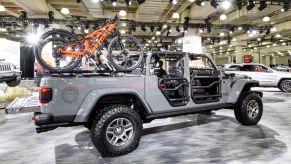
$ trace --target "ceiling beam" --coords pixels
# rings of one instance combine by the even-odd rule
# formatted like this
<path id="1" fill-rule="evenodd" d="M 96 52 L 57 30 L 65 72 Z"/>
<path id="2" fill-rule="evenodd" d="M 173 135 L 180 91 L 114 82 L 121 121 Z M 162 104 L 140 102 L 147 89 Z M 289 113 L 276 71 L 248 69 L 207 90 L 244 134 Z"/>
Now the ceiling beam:
<path id="1" fill-rule="evenodd" d="M 286 30 L 290 30 L 291 24 L 291 20 L 289 21 L 273 25 L 273 27 L 274 27 L 278 30 L 274 33 L 280 33 L 282 31 Z M 239 41 L 254 39 L 256 37 L 249 37 L 248 34 L 244 34 L 236 36 L 235 37 L 238 42 Z"/>
<path id="2" fill-rule="evenodd" d="M 82 11 L 86 13 L 87 17 L 87 18 L 92 20 L 93 18 L 93 17 L 86 6 L 82 0 L 80 4 L 79 2 L 78 5 L 82 10 Z"/>
<path id="3" fill-rule="evenodd" d="M 20 15 L 6 8 L 5 11 L 7 13 L 10 15 L 11 15 L 15 17 L 19 17 Z"/>

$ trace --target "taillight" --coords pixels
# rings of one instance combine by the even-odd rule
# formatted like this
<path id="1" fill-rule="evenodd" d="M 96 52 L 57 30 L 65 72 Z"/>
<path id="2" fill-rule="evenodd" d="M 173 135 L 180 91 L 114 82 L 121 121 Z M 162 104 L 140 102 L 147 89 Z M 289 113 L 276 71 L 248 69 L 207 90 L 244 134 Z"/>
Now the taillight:
<path id="1" fill-rule="evenodd" d="M 39 91 L 39 99 L 40 103 L 45 104 L 43 103 L 47 103 L 52 100 L 52 89 L 50 88 L 40 88 Z"/>

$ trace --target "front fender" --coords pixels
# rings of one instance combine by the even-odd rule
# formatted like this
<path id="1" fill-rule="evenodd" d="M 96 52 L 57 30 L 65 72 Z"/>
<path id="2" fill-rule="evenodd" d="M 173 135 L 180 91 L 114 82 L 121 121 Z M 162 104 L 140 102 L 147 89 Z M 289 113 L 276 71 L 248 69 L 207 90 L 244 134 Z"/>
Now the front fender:
<path id="1" fill-rule="evenodd" d="M 140 93 L 133 89 L 125 88 L 110 88 L 112 89 L 107 88 L 105 89 L 92 90 L 88 95 L 87 95 L 79 109 L 77 114 L 74 120 L 74 122 L 86 122 L 89 118 L 91 113 L 94 109 L 95 106 L 102 97 L 107 95 L 122 94 L 131 94 L 136 96 L 143 104 L 145 108 L 149 114 L 151 112 L 150 108 L 146 102 L 145 102 L 144 98 Z"/>
<path id="2" fill-rule="evenodd" d="M 250 80 L 237 80 L 237 82 L 236 80 L 232 86 L 229 96 L 227 100 L 227 103 L 234 104 L 238 101 L 238 99 L 243 92 L 245 92 L 250 91 L 251 87 L 259 87 L 259 85 L 258 81 Z"/>

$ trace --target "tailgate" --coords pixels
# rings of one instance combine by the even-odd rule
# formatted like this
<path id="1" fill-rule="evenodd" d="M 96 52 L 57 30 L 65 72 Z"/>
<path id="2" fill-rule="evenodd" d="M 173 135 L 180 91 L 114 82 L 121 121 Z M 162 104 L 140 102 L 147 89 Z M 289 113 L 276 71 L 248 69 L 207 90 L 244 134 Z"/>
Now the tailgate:
<path id="1" fill-rule="evenodd" d="M 22 97 L 18 97 L 12 102 L 7 106 L 5 110 L 6 114 L 14 114 L 21 113 L 36 112 L 40 112 L 39 99 L 38 95 L 32 95 L 34 96 Z"/>

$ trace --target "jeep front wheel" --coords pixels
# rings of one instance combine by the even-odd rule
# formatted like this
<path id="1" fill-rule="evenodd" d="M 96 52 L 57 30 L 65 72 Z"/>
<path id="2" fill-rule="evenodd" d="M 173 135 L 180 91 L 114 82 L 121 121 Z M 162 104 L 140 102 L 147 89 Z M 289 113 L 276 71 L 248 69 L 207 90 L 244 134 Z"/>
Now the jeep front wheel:
<path id="1" fill-rule="evenodd" d="M 142 122 L 140 117 L 138 113 L 132 109 L 125 105 L 112 105 L 105 107 L 97 113 L 97 117 L 93 120 L 92 135 L 92 140 L 96 148 L 98 149 L 102 156 L 106 157 L 111 156 L 117 156 L 121 155 L 126 154 L 136 149 L 139 143 L 141 135 L 142 127 Z"/>
<path id="2" fill-rule="evenodd" d="M 242 96 L 235 107 L 234 111 L 236 119 L 242 124 L 245 125 L 256 125 L 260 120 L 262 116 L 263 112 L 263 106 L 262 101 L 260 97 L 257 93 L 252 92 L 248 92 Z"/>
<path id="3" fill-rule="evenodd" d="M 21 77 L 17 77 L 12 81 L 7 81 L 6 84 L 10 87 L 14 87 L 20 84 L 21 80 Z"/>
<path id="4" fill-rule="evenodd" d="M 279 89 L 283 92 L 291 92 L 291 79 L 289 79 L 281 81 L 280 86 L 279 84 Z"/>

